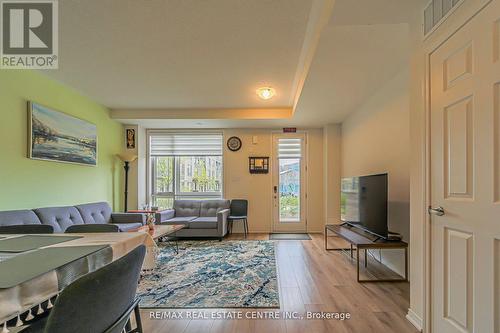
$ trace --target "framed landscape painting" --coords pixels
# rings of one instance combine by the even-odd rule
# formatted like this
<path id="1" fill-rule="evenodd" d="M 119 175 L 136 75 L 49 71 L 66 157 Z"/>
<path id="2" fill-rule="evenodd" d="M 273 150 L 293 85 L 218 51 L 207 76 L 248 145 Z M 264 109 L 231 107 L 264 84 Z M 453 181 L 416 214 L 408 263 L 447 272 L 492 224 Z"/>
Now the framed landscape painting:
<path id="1" fill-rule="evenodd" d="M 93 124 L 58 111 L 53 110 L 49 108 L 33 102 L 28 102 L 29 118 L 29 158 L 87 165 L 93 166 L 97 165 L 97 127 Z"/>

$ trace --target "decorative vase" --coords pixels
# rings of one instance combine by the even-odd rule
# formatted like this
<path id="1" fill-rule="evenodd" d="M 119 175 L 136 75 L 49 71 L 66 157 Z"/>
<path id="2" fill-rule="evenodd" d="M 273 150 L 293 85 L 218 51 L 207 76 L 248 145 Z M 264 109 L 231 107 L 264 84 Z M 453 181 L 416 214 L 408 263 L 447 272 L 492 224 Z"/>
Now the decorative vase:
<path id="1" fill-rule="evenodd" d="M 148 214 L 147 221 L 147 223 L 149 230 L 154 230 L 155 220 L 155 218 L 154 214 Z"/>

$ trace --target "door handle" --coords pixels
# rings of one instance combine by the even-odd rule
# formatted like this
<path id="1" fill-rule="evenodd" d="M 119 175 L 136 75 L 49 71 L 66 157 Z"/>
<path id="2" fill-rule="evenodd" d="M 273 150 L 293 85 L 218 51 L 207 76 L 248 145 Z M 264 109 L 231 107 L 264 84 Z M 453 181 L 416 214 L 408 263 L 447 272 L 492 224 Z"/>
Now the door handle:
<path id="1" fill-rule="evenodd" d="M 443 207 L 439 206 L 434 208 L 430 206 L 428 208 L 428 213 L 431 215 L 441 216 L 445 215 L 445 211 Z"/>

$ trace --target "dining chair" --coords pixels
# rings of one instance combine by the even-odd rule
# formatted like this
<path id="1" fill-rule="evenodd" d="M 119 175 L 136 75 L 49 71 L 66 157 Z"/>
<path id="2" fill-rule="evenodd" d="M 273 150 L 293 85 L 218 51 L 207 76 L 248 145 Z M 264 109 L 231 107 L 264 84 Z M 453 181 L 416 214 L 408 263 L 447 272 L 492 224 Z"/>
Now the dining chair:
<path id="1" fill-rule="evenodd" d="M 77 224 L 69 226 L 70 227 L 66 228 L 65 233 L 100 233 L 115 232 L 119 232 L 119 228 L 117 225 L 111 224 Z"/>
<path id="2" fill-rule="evenodd" d="M 146 250 L 145 245 L 140 245 L 123 257 L 95 271 L 81 277 L 62 290 L 48 315 L 36 321 L 21 332 L 26 333 L 38 332 L 46 333 L 88 332 L 97 333 L 143 333 L 139 309 L 139 301 L 136 297 L 136 291 Z M 133 330 L 130 318 L 134 311 L 136 326 Z"/>
<path id="3" fill-rule="evenodd" d="M 235 199 L 231 200 L 230 207 L 230 214 L 228 218 L 229 223 L 229 227 L 230 233 L 232 233 L 233 225 L 233 221 L 243 221 L 244 233 L 244 237 L 247 238 L 248 230 L 248 200 L 242 199 Z"/>
<path id="4" fill-rule="evenodd" d="M 0 234 L 51 234 L 55 231 L 51 225 L 37 224 L 26 224 L 24 225 L 10 225 L 0 226 Z"/>

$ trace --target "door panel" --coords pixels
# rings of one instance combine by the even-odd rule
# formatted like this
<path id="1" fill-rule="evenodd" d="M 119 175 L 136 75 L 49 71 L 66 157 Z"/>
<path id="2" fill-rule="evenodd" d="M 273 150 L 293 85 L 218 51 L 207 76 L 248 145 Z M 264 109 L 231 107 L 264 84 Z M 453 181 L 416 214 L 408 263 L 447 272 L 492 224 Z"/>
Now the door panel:
<path id="1" fill-rule="evenodd" d="M 473 322 L 473 258 L 472 252 L 473 248 L 473 239 L 472 234 L 445 228 L 444 238 L 445 250 L 445 260 L 444 264 L 445 268 L 444 302 L 444 315 L 450 322 L 468 332 L 472 332 Z"/>
<path id="2" fill-rule="evenodd" d="M 444 135 L 445 161 L 445 186 L 446 190 L 445 197 L 450 198 L 473 198 L 473 99 L 471 95 L 459 101 L 444 109 L 445 124 Z"/>
<path id="3" fill-rule="evenodd" d="M 494 244 L 494 267 L 495 271 L 494 296 L 495 322 L 495 332 L 498 332 L 500 329 L 500 239 L 495 239 Z"/>
<path id="4" fill-rule="evenodd" d="M 494 190 L 494 200 L 496 203 L 500 203 L 500 83 L 496 83 L 494 89 L 494 146 L 494 184 L 493 182 Z"/>
<path id="5" fill-rule="evenodd" d="M 473 51 L 472 44 L 469 43 L 454 53 L 449 56 L 444 62 L 444 82 L 445 84 L 444 89 L 447 90 L 460 80 L 466 78 L 472 74 L 473 67 L 472 65 L 473 55 Z"/>
<path id="6" fill-rule="evenodd" d="M 500 332 L 499 323 L 494 319 L 500 316 L 498 239 L 500 239 L 500 116 L 499 105 L 500 63 L 498 59 L 498 24 L 500 17 L 500 0 L 494 0 L 430 55 L 430 203 L 433 208 L 443 207 L 445 214 L 441 216 L 437 214 L 431 216 L 431 327 L 433 333 Z"/>
<path id="7" fill-rule="evenodd" d="M 499 62 L 500 60 L 500 19 L 496 21 L 494 27 L 494 33 L 493 38 L 494 38 L 493 42 L 494 50 L 493 56 L 494 58 L 494 62 Z"/>

